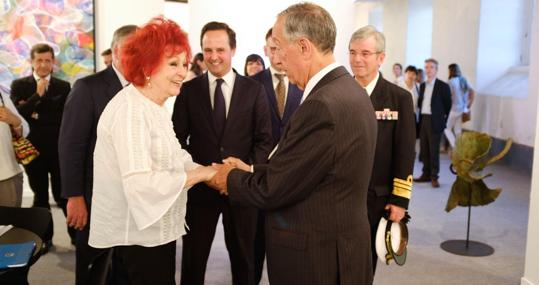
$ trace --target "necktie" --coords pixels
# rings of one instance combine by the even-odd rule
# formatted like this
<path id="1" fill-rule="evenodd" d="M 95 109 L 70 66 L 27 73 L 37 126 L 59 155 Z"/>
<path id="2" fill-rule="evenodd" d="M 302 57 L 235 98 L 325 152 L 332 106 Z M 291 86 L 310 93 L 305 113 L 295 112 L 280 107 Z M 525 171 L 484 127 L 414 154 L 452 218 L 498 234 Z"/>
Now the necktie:
<path id="1" fill-rule="evenodd" d="M 284 74 L 281 74 L 275 73 L 276 78 L 279 80 L 275 90 L 278 108 L 280 117 L 282 118 L 284 113 L 285 105 L 285 93 Z"/>
<path id="2" fill-rule="evenodd" d="M 214 94 L 214 102 L 213 117 L 215 130 L 218 137 L 220 138 L 223 132 L 226 120 L 226 111 L 225 102 L 221 86 L 224 80 L 220 78 L 216 80 L 216 86 Z"/>

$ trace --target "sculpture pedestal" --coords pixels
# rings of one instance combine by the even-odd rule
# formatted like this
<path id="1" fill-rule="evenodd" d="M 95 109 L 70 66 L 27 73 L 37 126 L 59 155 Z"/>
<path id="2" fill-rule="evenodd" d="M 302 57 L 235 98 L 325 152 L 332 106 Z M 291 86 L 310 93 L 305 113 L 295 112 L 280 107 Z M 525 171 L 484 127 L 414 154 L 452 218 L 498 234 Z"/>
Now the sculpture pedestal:
<path id="1" fill-rule="evenodd" d="M 473 256 L 475 257 L 488 256 L 493 254 L 495 250 L 487 244 L 475 241 L 457 240 L 449 240 L 441 243 L 440 247 L 444 250 L 451 253 L 464 256 Z"/>

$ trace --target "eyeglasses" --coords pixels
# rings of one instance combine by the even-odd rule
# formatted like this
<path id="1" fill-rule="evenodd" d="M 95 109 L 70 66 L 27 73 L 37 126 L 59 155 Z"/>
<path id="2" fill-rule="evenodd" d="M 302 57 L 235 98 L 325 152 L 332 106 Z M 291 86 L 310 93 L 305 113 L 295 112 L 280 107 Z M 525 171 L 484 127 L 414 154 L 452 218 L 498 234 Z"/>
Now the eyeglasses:
<path id="1" fill-rule="evenodd" d="M 355 56 L 357 54 L 358 54 L 363 58 L 367 58 L 375 54 L 379 54 L 383 52 L 382 51 L 376 52 L 366 51 L 362 51 L 358 53 L 356 51 L 350 50 L 349 53 L 350 55 Z"/>

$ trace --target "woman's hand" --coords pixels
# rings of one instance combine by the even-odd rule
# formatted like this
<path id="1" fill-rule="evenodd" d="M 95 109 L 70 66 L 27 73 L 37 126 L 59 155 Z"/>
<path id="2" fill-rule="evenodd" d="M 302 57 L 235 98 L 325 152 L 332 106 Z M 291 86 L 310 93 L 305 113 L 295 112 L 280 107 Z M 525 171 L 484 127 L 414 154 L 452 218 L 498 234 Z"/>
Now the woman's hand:
<path id="1" fill-rule="evenodd" d="M 210 166 L 201 166 L 194 169 L 200 171 L 200 174 L 202 178 L 202 181 L 208 181 L 212 179 L 215 175 L 217 172 L 217 170 Z"/>
<path id="2" fill-rule="evenodd" d="M 252 166 L 248 165 L 241 160 L 237 158 L 231 157 L 229 157 L 225 159 L 224 158 L 223 163 L 234 167 L 247 172 L 251 172 L 251 167 Z"/>

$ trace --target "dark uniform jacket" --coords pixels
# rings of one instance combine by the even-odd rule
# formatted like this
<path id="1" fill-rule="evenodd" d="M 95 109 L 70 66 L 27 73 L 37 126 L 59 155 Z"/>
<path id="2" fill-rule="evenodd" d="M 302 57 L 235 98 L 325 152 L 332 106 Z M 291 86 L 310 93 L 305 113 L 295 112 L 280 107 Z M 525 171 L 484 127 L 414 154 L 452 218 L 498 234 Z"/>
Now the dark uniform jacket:
<path id="1" fill-rule="evenodd" d="M 278 148 L 267 164 L 254 166 L 254 174 L 235 169 L 228 176 L 228 191 L 231 202 L 241 205 L 253 205 L 266 211 L 266 241 L 268 270 L 270 283 L 283 285 L 290 284 L 337 284 L 362 285 L 372 284 L 372 275 L 367 200 L 368 182 L 371 174 L 376 140 L 376 122 L 373 109 L 368 97 L 342 65 L 331 71 L 320 80 L 291 118 L 285 129 Z"/>
<path id="2" fill-rule="evenodd" d="M 389 196 L 388 203 L 399 206 L 407 209 L 412 189 L 412 177 L 415 155 L 416 129 L 412 97 L 410 93 L 402 88 L 384 79 L 381 74 L 370 98 L 376 113 L 378 111 L 378 130 L 374 165 L 369 187 L 369 191 L 375 191 L 377 196 Z M 396 119 L 388 114 L 384 117 L 382 113 L 386 108 L 390 112 L 398 112 Z"/>

